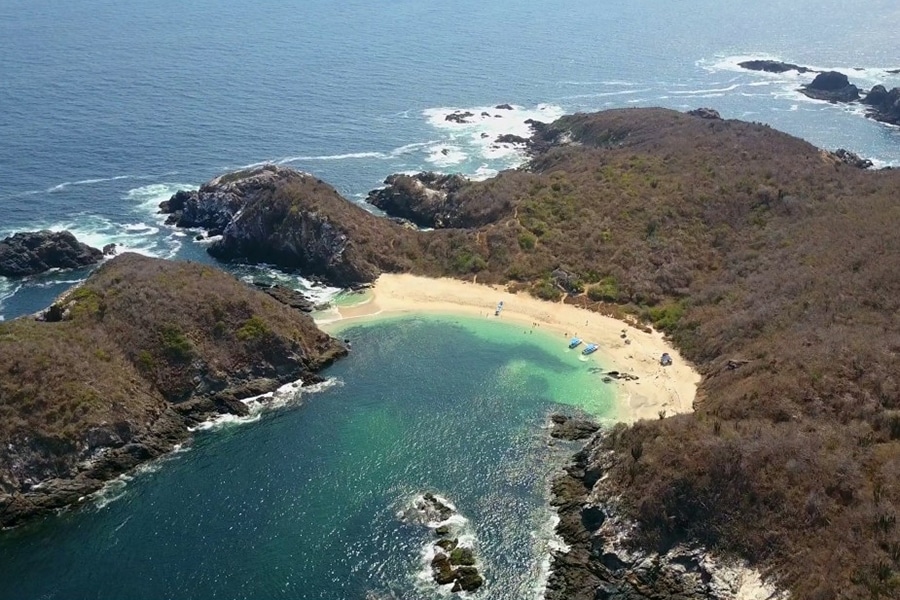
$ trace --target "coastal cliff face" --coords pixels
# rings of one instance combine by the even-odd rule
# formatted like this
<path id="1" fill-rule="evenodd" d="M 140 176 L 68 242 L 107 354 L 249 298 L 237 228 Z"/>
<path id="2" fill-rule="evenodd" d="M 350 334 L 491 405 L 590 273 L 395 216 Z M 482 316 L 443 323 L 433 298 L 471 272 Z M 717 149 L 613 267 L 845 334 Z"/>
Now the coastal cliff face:
<path id="1" fill-rule="evenodd" d="M 246 414 L 247 408 L 239 399 L 268 392 L 289 381 L 320 382 L 315 372 L 347 352 L 341 344 L 316 328 L 310 317 L 211 267 L 124 254 L 103 265 L 83 284 L 66 293 L 38 319 L 23 317 L 0 325 L 0 384 L 0 526 L 9 526 L 71 503 L 100 487 L 103 482 L 171 449 L 188 437 L 188 427 L 219 413 Z"/>
<path id="2" fill-rule="evenodd" d="M 176 225 L 207 228 L 210 235 L 222 234 L 208 249 L 210 255 L 227 262 L 263 262 L 291 271 L 299 271 L 309 276 L 318 276 L 337 286 L 351 286 L 372 282 L 384 270 L 400 270 L 404 268 L 402 247 L 410 232 L 397 224 L 379 219 L 343 199 L 332 187 L 311 175 L 286 168 L 268 165 L 258 168 L 224 175 L 210 181 L 195 192 L 180 192 L 159 206 L 162 213 L 171 213 L 169 220 Z"/>

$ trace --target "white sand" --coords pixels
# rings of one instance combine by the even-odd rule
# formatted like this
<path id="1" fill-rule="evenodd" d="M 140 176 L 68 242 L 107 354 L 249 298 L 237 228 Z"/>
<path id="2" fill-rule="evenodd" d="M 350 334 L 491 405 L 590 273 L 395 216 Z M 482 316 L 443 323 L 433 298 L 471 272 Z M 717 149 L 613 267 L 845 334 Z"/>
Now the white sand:
<path id="1" fill-rule="evenodd" d="M 355 306 L 337 308 L 335 319 L 322 319 L 319 324 L 326 328 L 331 323 L 379 315 L 428 313 L 455 314 L 493 318 L 528 326 L 535 322 L 546 333 L 558 334 L 562 344 L 575 335 L 588 342 L 597 343 L 600 347 L 597 353 L 603 363 L 612 365 L 612 369 L 638 376 L 638 381 L 617 381 L 620 392 L 617 404 L 616 420 L 628 422 L 644 419 L 657 419 L 661 410 L 667 415 L 691 412 L 700 376 L 658 332 L 646 333 L 622 321 L 561 303 L 542 301 L 524 293 L 513 294 L 498 286 L 490 286 L 445 278 L 435 279 L 406 275 L 382 274 L 373 288 L 370 300 Z M 665 351 L 673 358 L 673 366 L 662 367 L 658 360 Z M 494 309 L 502 299 L 504 307 L 499 317 L 494 317 Z"/>

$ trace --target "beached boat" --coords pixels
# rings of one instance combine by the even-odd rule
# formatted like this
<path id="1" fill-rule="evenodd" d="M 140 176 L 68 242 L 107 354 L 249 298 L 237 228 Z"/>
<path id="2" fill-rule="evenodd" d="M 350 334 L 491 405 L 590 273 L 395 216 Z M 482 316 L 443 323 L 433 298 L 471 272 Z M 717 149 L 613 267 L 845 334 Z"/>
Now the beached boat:
<path id="1" fill-rule="evenodd" d="M 589 343 L 582 351 L 583 356 L 584 355 L 588 355 L 598 350 L 599 346 L 598 345 L 593 343 Z"/>
<path id="2" fill-rule="evenodd" d="M 568 346 L 570 349 L 574 349 L 582 343 L 581 339 L 577 337 L 573 337 L 570 341 Z"/>

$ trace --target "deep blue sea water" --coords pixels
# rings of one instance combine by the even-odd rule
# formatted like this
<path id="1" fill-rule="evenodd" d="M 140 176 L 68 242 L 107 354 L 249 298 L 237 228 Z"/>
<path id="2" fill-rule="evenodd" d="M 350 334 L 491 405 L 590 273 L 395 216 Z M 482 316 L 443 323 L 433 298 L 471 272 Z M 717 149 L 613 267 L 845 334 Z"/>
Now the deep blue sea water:
<path id="1" fill-rule="evenodd" d="M 359 201 L 391 172 L 436 169 L 483 177 L 520 163 L 521 155 L 490 143 L 500 132 L 527 134 L 524 119 L 550 120 L 566 112 L 633 106 L 713 107 L 726 117 L 760 121 L 830 149 L 845 147 L 885 165 L 900 165 L 900 131 L 865 119 L 857 110 L 809 100 L 795 90 L 809 75 L 744 73 L 735 63 L 752 56 L 844 70 L 860 87 L 900 85 L 900 38 L 900 5 L 892 0 L 852 3 L 836 0 L 740 3 L 710 0 L 607 3 L 585 0 L 499 2 L 403 0 L 212 1 L 0 0 L 0 235 L 40 228 L 68 228 L 93 246 L 115 241 L 132 250 L 163 257 L 208 261 L 203 245 L 162 225 L 155 207 L 177 189 L 197 186 L 226 170 L 267 161 L 291 165 L 328 180 L 351 201 Z M 242 597 L 363 598 L 368 591 L 408 596 L 416 559 L 400 551 L 417 545 L 404 540 L 387 563 L 372 562 L 372 548 L 396 534 L 389 510 L 426 483 L 470 499 L 462 508 L 477 529 L 493 519 L 490 507 L 521 502 L 541 516 L 545 458 L 535 433 L 554 400 L 542 394 L 515 408 L 493 405 L 492 418 L 510 419 L 498 436 L 511 454 L 497 465 L 486 463 L 498 441 L 475 436 L 476 447 L 460 454 L 471 481 L 522 460 L 536 471 L 497 488 L 455 486 L 450 479 L 428 478 L 403 448 L 386 449 L 371 439 L 371 430 L 418 435 L 436 409 L 480 406 L 477 385 L 492 386 L 489 371 L 476 371 L 420 413 L 408 408 L 418 396 L 405 390 L 366 394 L 396 372 L 390 363 L 372 367 L 359 352 L 332 372 L 344 385 L 316 395 L 299 409 L 271 413 L 258 422 L 201 436 L 194 448 L 153 473 L 136 477 L 122 499 L 0 538 L 0 597 Z M 509 581 L 510 599 L 535 582 L 543 550 L 535 546 L 517 555 L 533 524 L 505 531 L 513 517 L 498 517 L 497 527 L 481 532 L 495 581 Z M 37 311 L 87 272 L 68 272 L 22 281 L 0 280 L 0 319 Z M 395 359 L 412 364 L 408 384 L 442 366 L 452 345 L 488 343 L 434 324 L 439 343 L 433 353 L 400 343 Z M 349 457 L 358 444 L 394 460 L 375 477 Z M 450 125 L 443 117 L 457 108 L 491 115 L 471 125 Z M 278 277 L 303 288 L 303 279 L 245 267 L 237 272 L 243 277 Z M 385 485 L 354 497 L 346 481 L 366 477 Z M 436 433 L 445 445 L 473 422 L 461 417 L 453 429 Z M 368 332 L 379 345 L 406 330 Z M 439 456 L 458 449 L 438 444 L 428 451 Z M 491 369 L 510 365 L 501 351 Z M 505 551 L 518 562 L 515 570 L 500 557 Z M 513 112 L 493 109 L 498 103 L 512 103 Z M 509 401 L 519 392 L 493 392 Z"/>

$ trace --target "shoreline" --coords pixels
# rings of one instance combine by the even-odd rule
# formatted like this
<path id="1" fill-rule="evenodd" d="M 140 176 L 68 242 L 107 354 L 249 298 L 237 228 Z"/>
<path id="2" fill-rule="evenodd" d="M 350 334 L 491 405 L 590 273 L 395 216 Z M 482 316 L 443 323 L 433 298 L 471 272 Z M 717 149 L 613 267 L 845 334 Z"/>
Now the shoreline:
<path id="1" fill-rule="evenodd" d="M 587 342 L 599 344 L 597 356 L 620 372 L 636 376 L 638 380 L 616 380 L 617 389 L 614 420 L 629 423 L 644 419 L 658 419 L 662 410 L 666 416 L 691 412 L 701 376 L 659 332 L 646 333 L 626 322 L 559 302 L 540 300 L 523 292 L 515 294 L 500 286 L 492 286 L 446 278 L 432 278 L 403 274 L 382 274 L 371 289 L 369 298 L 358 304 L 347 306 L 334 305 L 328 312 L 337 316 L 318 318 L 315 323 L 324 330 L 356 320 L 367 320 L 381 316 L 396 316 L 422 314 L 444 314 L 495 319 L 528 327 L 535 325 L 544 332 L 559 336 L 561 344 L 576 335 Z M 664 352 L 672 356 L 673 364 L 664 368 L 658 361 Z M 498 301 L 503 301 L 504 306 L 499 318 L 493 315 Z"/>

